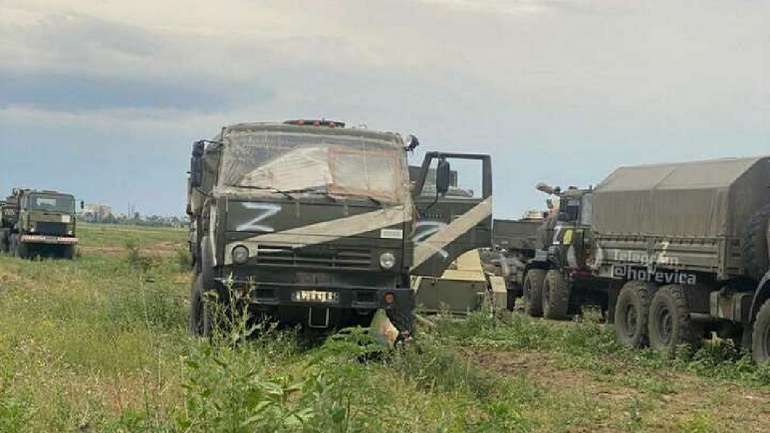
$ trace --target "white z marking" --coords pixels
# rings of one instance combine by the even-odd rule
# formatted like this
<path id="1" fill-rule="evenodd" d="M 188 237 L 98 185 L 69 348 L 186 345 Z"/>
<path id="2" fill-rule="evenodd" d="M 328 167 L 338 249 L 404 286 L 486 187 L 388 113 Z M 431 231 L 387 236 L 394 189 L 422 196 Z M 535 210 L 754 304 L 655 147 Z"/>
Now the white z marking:
<path id="1" fill-rule="evenodd" d="M 435 252 L 441 255 L 444 259 L 448 258 L 449 254 L 445 249 L 435 247 L 425 240 L 431 237 L 431 236 L 447 227 L 447 224 L 439 221 L 420 221 L 415 224 L 415 234 L 411 240 L 417 245 L 424 245 Z"/>
<path id="2" fill-rule="evenodd" d="M 250 231 L 273 232 L 275 231 L 272 226 L 261 224 L 260 223 L 269 218 L 279 213 L 283 206 L 272 203 L 241 203 L 245 208 L 258 211 L 258 216 L 247 223 L 241 224 L 236 227 L 236 231 Z"/>

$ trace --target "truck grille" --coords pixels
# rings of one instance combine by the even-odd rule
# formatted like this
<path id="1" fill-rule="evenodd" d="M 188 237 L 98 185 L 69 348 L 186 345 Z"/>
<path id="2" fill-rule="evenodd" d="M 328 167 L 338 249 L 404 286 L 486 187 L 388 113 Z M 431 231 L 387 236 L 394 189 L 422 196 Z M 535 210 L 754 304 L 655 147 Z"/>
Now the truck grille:
<path id="1" fill-rule="evenodd" d="M 298 249 L 282 246 L 261 246 L 258 250 L 256 256 L 257 263 L 262 265 L 291 266 L 359 270 L 368 270 L 371 265 L 371 252 L 365 249 L 341 249 L 337 250 L 327 249 L 312 249 L 304 248 Z"/>
<path id="2" fill-rule="evenodd" d="M 36 233 L 47 235 L 53 235 L 58 236 L 65 235 L 67 230 L 67 225 L 63 223 L 53 222 L 37 222 L 35 226 L 36 230 Z"/>

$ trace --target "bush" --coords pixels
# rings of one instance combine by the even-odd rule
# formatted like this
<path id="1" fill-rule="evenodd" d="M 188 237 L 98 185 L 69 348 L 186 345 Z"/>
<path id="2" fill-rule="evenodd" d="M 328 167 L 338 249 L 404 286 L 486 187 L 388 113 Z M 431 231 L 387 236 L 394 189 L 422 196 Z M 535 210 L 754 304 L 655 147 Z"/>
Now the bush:
<path id="1" fill-rule="evenodd" d="M 126 259 L 130 267 L 143 273 L 149 272 L 153 264 L 152 259 L 141 254 L 140 248 L 138 243 L 132 239 L 125 241 L 125 247 L 127 251 L 127 255 Z"/>

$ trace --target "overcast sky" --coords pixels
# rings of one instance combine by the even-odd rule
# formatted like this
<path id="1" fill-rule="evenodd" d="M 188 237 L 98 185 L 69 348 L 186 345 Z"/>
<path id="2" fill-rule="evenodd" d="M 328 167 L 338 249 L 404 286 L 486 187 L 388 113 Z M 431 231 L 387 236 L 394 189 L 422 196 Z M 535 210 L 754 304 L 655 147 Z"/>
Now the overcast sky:
<path id="1" fill-rule="evenodd" d="M 533 188 L 540 181 L 563 185 L 594 185 L 619 165 L 770 153 L 770 1 L 427 0 L 331 1 L 94 1 L 0 0 L 0 192 L 17 185 L 68 190 L 89 202 L 106 202 L 122 212 L 130 201 L 141 213 L 183 214 L 190 144 L 195 138 L 210 137 L 224 124 L 244 121 L 323 117 L 419 136 L 423 150 L 482 152 L 493 154 L 496 215 L 517 218 L 525 209 L 542 207 L 545 197 Z"/>

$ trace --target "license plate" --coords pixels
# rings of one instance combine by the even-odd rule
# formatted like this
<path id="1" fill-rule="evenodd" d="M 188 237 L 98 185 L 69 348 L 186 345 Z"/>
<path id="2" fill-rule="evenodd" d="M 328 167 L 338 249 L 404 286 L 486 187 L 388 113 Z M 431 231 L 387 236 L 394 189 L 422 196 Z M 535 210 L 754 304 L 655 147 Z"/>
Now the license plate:
<path id="1" fill-rule="evenodd" d="M 337 292 L 313 290 L 301 290 L 293 293 L 293 301 L 298 302 L 325 303 L 338 303 L 339 299 L 339 295 Z"/>

